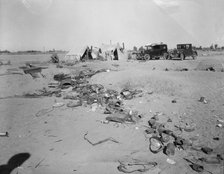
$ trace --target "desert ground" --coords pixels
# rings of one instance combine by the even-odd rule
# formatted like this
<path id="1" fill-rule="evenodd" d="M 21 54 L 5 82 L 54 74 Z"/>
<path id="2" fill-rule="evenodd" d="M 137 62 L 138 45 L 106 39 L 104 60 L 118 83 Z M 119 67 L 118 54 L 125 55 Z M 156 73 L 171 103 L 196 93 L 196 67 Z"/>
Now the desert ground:
<path id="1" fill-rule="evenodd" d="M 125 163 L 126 173 L 131 172 L 137 174 L 141 173 L 150 174 L 192 174 L 200 172 L 192 169 L 192 164 L 197 164 L 203 167 L 202 173 L 223 174 L 224 168 L 224 74 L 220 69 L 224 64 L 224 54 L 200 54 L 196 60 L 188 59 L 183 61 L 175 60 L 153 60 L 144 62 L 135 60 L 125 61 L 93 61 L 81 63 L 71 66 L 65 66 L 58 68 L 53 64 L 45 62 L 50 60 L 50 55 L 33 56 L 32 60 L 42 62 L 41 66 L 48 66 L 42 70 L 43 77 L 33 79 L 30 74 L 25 74 L 18 68 L 31 58 L 20 55 L 19 59 L 11 56 L 0 56 L 0 59 L 11 59 L 11 65 L 0 65 L 0 132 L 8 132 L 8 137 L 0 136 L 0 143 L 1 150 L 0 159 L 0 174 L 27 174 L 118 174 L 125 173 L 118 169 Z M 33 98 L 22 97 L 26 93 L 33 93 L 44 88 L 48 89 L 48 84 L 52 81 L 55 74 L 64 73 L 74 76 L 80 71 L 85 69 L 98 70 L 103 69 L 107 70 L 96 74 L 88 79 L 90 84 L 100 84 L 106 89 L 112 89 L 120 92 L 123 88 L 141 90 L 141 93 L 129 100 L 121 99 L 124 108 L 131 113 L 137 111 L 141 117 L 134 123 L 106 121 L 108 114 L 104 114 L 104 107 L 99 105 L 83 104 L 77 107 L 68 107 L 67 104 L 73 100 L 62 97 L 71 91 L 71 88 L 63 89 L 62 96 L 45 96 Z M 191 145 L 187 148 L 175 148 L 175 154 L 169 156 L 162 151 L 156 153 L 151 153 L 149 139 L 153 135 L 144 131 L 150 129 L 149 120 L 156 116 L 156 123 L 162 124 L 177 135 L 187 140 Z M 199 66 L 200 62 L 205 62 L 202 66 L 207 66 L 206 62 L 218 69 L 214 71 L 207 71 Z M 94 143 L 110 138 L 115 141 L 107 141 L 94 145 L 88 142 L 85 138 Z M 207 154 L 201 151 L 201 147 L 209 147 L 213 151 Z M 205 100 L 203 102 L 199 101 L 202 96 Z M 191 130 L 183 129 L 190 126 Z M 207 159 L 214 159 L 213 163 Z M 170 142 L 174 141 L 171 136 Z M 20 72 L 10 74 L 9 72 Z M 133 163 L 137 165 L 127 165 Z"/>

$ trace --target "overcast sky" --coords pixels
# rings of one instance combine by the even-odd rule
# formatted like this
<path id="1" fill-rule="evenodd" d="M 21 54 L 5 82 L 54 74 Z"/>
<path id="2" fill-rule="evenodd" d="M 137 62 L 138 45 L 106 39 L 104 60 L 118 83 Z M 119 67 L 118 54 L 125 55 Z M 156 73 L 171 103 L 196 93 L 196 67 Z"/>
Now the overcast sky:
<path id="1" fill-rule="evenodd" d="M 167 43 L 170 48 L 175 46 L 178 43 L 190 42 L 196 45 L 208 46 L 212 43 L 217 43 L 224 46 L 224 0 L 0 0 L 0 49 L 17 50 L 25 50 L 34 49 L 38 50 L 49 49 L 63 49 L 68 50 L 78 45 L 91 45 L 98 46 L 102 43 L 108 43 L 112 41 L 111 43 L 124 42 L 127 48 L 133 48 L 134 45 L 138 46 L 161 41 Z"/>

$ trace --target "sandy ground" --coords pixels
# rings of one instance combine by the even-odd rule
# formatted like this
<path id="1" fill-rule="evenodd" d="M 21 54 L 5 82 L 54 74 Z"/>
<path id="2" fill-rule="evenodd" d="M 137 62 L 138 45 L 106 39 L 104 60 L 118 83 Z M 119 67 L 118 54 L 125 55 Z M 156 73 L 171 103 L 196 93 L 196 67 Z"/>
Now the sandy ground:
<path id="1" fill-rule="evenodd" d="M 154 154 L 149 149 L 149 141 L 144 132 L 146 128 L 147 122 L 156 112 L 160 112 L 159 122 L 164 123 L 173 130 L 175 124 L 186 123 L 196 125 L 194 132 L 183 132 L 180 136 L 192 140 L 195 145 L 200 145 L 207 146 L 214 149 L 214 152 L 224 155 L 224 127 L 217 127 L 218 119 L 224 120 L 224 72 L 200 71 L 196 70 L 199 63 L 204 60 L 218 61 L 224 64 L 224 55 L 213 55 L 215 56 L 198 57 L 197 60 L 174 61 L 166 60 L 157 60 L 145 62 L 130 61 L 126 62 L 111 61 L 105 62 L 95 62 L 81 63 L 72 67 L 60 69 L 53 65 L 49 65 L 48 69 L 43 70 L 44 78 L 34 79 L 29 75 L 6 75 L 0 76 L 0 98 L 16 95 L 20 95 L 26 92 L 31 92 L 44 87 L 53 79 L 53 75 L 62 72 L 74 72 L 87 67 L 95 70 L 105 68 L 111 70 L 93 76 L 90 80 L 91 83 L 96 83 L 104 85 L 107 89 L 115 89 L 119 91 L 125 87 L 144 90 L 142 97 L 137 97 L 131 100 L 124 100 L 125 107 L 131 110 L 136 110 L 143 115 L 142 119 L 134 125 L 113 123 L 105 124 L 99 121 L 104 120 L 106 116 L 100 108 L 93 112 L 90 106 L 73 108 L 69 108 L 65 105 L 59 108 L 55 108 L 50 112 L 38 117 L 36 115 L 41 109 L 51 109 L 54 104 L 58 102 L 68 103 L 70 101 L 60 98 L 54 97 L 48 97 L 32 99 L 22 98 L 16 98 L 0 99 L 0 132 L 9 132 L 9 137 L 0 137 L 0 145 L 1 149 L 0 160 L 0 171 L 6 168 L 10 168 L 10 162 L 16 154 L 25 153 L 29 154 L 24 163 L 19 167 L 11 165 L 12 170 L 7 173 L 20 174 L 91 174 L 95 173 L 110 174 L 123 173 L 118 171 L 119 161 L 128 161 L 136 159 L 148 162 L 155 162 L 159 165 L 143 173 L 152 174 L 163 174 L 198 173 L 191 169 L 188 163 L 182 158 L 205 157 L 210 156 L 200 152 L 189 150 L 176 150 L 175 155 L 169 157 L 162 152 Z M 219 164 L 203 164 L 204 168 L 214 174 L 222 174 L 224 170 L 223 161 Z M 88 137 L 91 141 L 96 142 L 111 137 L 117 140 L 120 143 L 108 142 L 93 146 L 83 139 L 85 132 L 88 132 Z M 18 65 L 0 66 L 1 73 L 5 73 L 8 68 L 18 68 Z M 203 96 L 207 99 L 207 104 L 197 101 Z M 167 158 L 174 160 L 176 164 L 168 164 Z M 188 68 L 188 71 L 178 71 L 183 68 Z M 169 117 L 173 122 L 167 123 Z M 219 140 L 214 140 L 213 137 L 219 137 Z M 142 173 L 136 170 L 135 174 Z M 176 99 L 176 103 L 171 102 Z M 164 71 L 167 67 L 168 71 Z"/>

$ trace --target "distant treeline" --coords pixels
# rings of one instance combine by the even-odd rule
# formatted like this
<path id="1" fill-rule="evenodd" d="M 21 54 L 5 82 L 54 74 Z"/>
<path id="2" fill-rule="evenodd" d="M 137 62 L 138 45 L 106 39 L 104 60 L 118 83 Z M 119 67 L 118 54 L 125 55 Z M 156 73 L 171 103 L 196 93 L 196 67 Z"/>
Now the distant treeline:
<path id="1" fill-rule="evenodd" d="M 34 50 L 20 51 L 13 52 L 6 50 L 0 50 L 0 54 L 48 54 L 59 53 L 57 54 L 61 53 L 65 53 L 68 51 L 60 50 L 51 50 L 43 52 L 43 51 Z"/>
<path id="2" fill-rule="evenodd" d="M 220 51 L 224 50 L 224 46 L 219 47 L 218 44 L 213 44 L 209 47 L 201 47 L 203 46 L 195 47 L 196 46 L 192 47 L 197 50 L 208 51 Z"/>

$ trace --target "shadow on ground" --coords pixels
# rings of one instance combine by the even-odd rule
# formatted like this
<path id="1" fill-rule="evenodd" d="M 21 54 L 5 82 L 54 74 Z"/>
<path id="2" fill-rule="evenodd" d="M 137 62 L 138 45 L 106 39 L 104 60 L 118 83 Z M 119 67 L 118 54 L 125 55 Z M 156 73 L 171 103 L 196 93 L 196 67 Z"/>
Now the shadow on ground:
<path id="1" fill-rule="evenodd" d="M 29 153 L 21 153 L 17 154 L 13 156 L 9 159 L 8 163 L 0 166 L 0 174 L 9 174 L 16 168 L 20 166 L 28 159 L 29 159 L 30 155 Z"/>

